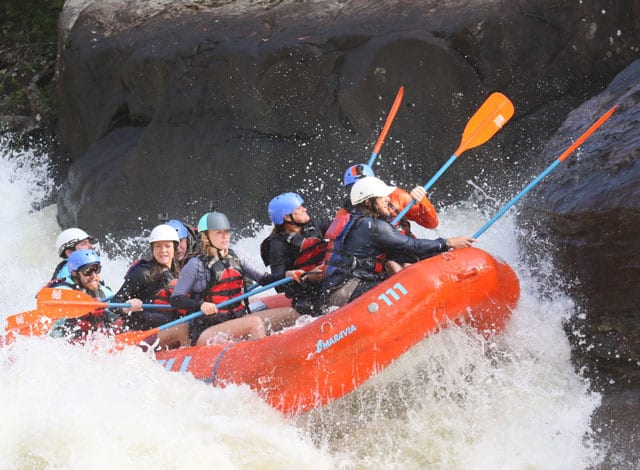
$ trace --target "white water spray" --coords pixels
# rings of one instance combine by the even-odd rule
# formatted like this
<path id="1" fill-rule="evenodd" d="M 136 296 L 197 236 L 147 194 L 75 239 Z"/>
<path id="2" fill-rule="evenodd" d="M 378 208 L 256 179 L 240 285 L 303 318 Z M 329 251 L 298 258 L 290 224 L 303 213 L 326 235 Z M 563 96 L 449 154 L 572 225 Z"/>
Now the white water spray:
<path id="1" fill-rule="evenodd" d="M 590 417 L 600 401 L 570 364 L 570 346 L 561 326 L 574 312 L 573 302 L 558 288 L 532 276 L 519 251 L 513 221 L 508 214 L 482 236 L 477 246 L 507 261 L 515 269 L 521 282 L 521 299 L 503 335 L 487 340 L 468 328 L 452 327 L 426 339 L 353 393 L 332 404 L 293 420 L 280 416 L 246 387 L 214 388 L 185 376 L 169 373 L 135 348 L 114 355 L 99 347 L 77 347 L 49 338 L 20 340 L 11 347 L 0 348 L 0 468 L 324 468 L 457 468 L 461 469 L 532 468 L 549 469 L 586 468 L 599 462 L 602 456 L 591 436 Z M 0 151 L 0 221 L 3 227 L 0 317 L 35 308 L 34 294 L 48 279 L 58 261 L 53 241 L 60 230 L 55 223 L 55 207 L 33 210 L 52 188 L 44 161 L 31 152 L 13 153 L 2 144 Z M 487 220 L 469 202 L 441 211 L 441 228 L 421 233 L 429 237 L 471 234 Z M 118 288 L 130 260 L 106 258 L 104 276 L 112 288 Z M 269 232 L 266 227 L 255 237 L 237 241 L 239 248 L 258 260 L 258 243 Z"/>

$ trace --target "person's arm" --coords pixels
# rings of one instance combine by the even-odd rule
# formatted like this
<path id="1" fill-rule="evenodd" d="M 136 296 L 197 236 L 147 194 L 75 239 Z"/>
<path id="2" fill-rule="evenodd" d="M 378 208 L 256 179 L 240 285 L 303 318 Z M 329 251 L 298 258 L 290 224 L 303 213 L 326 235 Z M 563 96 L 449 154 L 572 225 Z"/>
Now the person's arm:
<path id="1" fill-rule="evenodd" d="M 407 213 L 407 218 L 412 221 L 416 222 L 424 228 L 433 229 L 437 227 L 439 223 L 437 212 L 435 208 L 427 197 L 423 187 L 422 186 L 418 186 L 411 191 L 410 196 L 417 201 L 409 210 Z"/>
<path id="2" fill-rule="evenodd" d="M 243 275 L 255 281 L 262 286 L 276 281 L 283 278 L 285 274 L 275 275 L 257 266 L 250 258 L 243 255 L 237 254 L 243 269 Z M 273 249 L 273 244 L 270 248 L 270 253 Z"/>
<path id="3" fill-rule="evenodd" d="M 282 279 L 286 276 L 287 269 L 292 268 L 289 265 L 289 247 L 285 241 L 280 238 L 274 238 L 271 240 L 270 255 L 270 263 L 271 275 L 264 279 L 266 284 Z M 285 285 L 276 287 L 276 291 L 280 293 L 290 293 L 290 285 Z"/>
<path id="4" fill-rule="evenodd" d="M 123 283 L 112 299 L 112 302 L 117 303 L 125 303 L 128 299 L 135 298 L 139 298 L 143 289 L 145 277 L 142 269 L 136 268 L 125 276 Z"/>
<path id="5" fill-rule="evenodd" d="M 381 250 L 386 252 L 393 251 L 415 256 L 421 259 L 427 258 L 439 253 L 447 251 L 451 249 L 466 247 L 470 246 L 475 240 L 469 237 L 452 237 L 447 239 L 439 238 L 434 240 L 424 239 L 417 239 L 402 234 L 397 231 L 388 223 L 379 219 L 375 219 L 376 227 L 371 228 L 374 232 L 374 244 Z"/>
<path id="6" fill-rule="evenodd" d="M 119 308 L 109 309 L 113 312 L 119 315 L 126 315 L 134 311 L 142 311 L 143 296 L 143 292 L 147 282 L 147 275 L 148 271 L 143 266 L 139 265 L 125 275 L 124 281 L 122 285 L 111 300 L 114 303 L 130 303 L 135 306 L 133 309 L 128 308 L 122 309 Z"/>
<path id="7" fill-rule="evenodd" d="M 432 229 L 438 226 L 439 221 L 436 209 L 427 198 L 423 187 L 417 187 L 412 190 L 411 194 L 402 189 L 398 188 L 390 195 L 391 202 L 395 209 L 393 215 L 396 215 L 414 199 L 416 199 L 416 203 L 410 208 L 405 216 L 407 219 L 415 222 L 425 228 Z"/>
<path id="8" fill-rule="evenodd" d="M 279 238 L 274 237 L 271 241 L 269 255 L 269 264 L 272 276 L 277 276 L 284 277 L 284 274 L 288 268 L 288 248 L 285 241 L 278 237 Z"/>
<path id="9" fill-rule="evenodd" d="M 202 273 L 206 273 L 205 268 L 202 264 L 199 258 L 191 258 L 180 273 L 178 280 L 170 298 L 170 302 L 173 307 L 191 312 L 198 311 L 203 303 L 202 299 L 192 299 L 189 296 L 198 286 Z M 206 279 L 205 284 L 204 288 L 206 288 Z"/>

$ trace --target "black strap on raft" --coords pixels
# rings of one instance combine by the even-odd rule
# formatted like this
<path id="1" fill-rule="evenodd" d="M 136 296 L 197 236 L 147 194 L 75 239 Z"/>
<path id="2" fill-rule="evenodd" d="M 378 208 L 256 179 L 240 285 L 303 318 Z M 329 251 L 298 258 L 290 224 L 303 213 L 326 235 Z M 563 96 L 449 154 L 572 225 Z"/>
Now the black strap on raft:
<path id="1" fill-rule="evenodd" d="M 231 342 L 223 349 L 217 357 L 212 370 L 212 374 L 211 379 L 205 379 L 204 382 L 206 383 L 210 383 L 215 386 L 217 385 L 217 374 L 220 364 L 225 353 L 232 347 L 237 343 Z"/>

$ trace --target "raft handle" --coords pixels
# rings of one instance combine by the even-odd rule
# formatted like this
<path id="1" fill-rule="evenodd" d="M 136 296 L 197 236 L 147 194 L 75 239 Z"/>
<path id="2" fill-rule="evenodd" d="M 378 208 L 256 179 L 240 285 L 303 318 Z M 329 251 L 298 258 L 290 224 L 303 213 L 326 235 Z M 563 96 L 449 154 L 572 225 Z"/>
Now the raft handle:
<path id="1" fill-rule="evenodd" d="M 441 253 L 442 258 L 447 261 L 451 261 L 455 259 L 455 255 L 450 251 L 445 252 Z"/>
<path id="2" fill-rule="evenodd" d="M 332 330 L 333 328 L 332 322 L 328 320 L 324 322 L 321 325 L 320 329 L 323 334 L 325 334 Z"/>
<path id="3" fill-rule="evenodd" d="M 466 280 L 470 278 L 478 275 L 480 271 L 477 267 L 473 267 L 468 270 L 464 272 L 462 272 L 456 273 L 456 279 L 458 282 Z"/>

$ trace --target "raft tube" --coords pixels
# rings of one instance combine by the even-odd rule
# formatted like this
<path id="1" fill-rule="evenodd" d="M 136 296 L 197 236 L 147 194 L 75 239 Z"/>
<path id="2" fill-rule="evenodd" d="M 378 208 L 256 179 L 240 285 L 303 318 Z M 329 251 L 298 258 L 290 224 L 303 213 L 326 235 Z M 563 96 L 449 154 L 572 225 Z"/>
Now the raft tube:
<path id="1" fill-rule="evenodd" d="M 427 336 L 453 323 L 469 322 L 482 332 L 492 334 L 500 332 L 519 298 L 519 282 L 514 272 L 507 264 L 496 260 L 484 251 L 474 248 L 465 248 L 441 254 L 414 264 L 391 277 L 349 304 L 311 322 L 259 340 L 227 343 L 157 352 L 155 357 L 167 370 L 191 374 L 197 379 L 219 386 L 230 384 L 248 384 L 270 405 L 288 415 L 297 415 L 326 404 L 351 392 Z"/>

